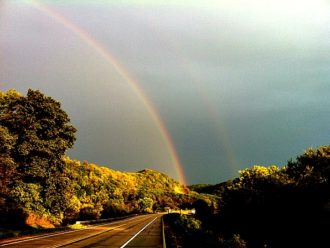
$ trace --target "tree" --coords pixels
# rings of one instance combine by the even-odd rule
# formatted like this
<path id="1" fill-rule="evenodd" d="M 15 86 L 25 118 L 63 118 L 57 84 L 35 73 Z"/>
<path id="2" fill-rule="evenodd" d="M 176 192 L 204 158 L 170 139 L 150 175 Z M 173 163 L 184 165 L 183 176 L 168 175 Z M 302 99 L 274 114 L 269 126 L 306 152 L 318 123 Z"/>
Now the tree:
<path id="1" fill-rule="evenodd" d="M 266 167 L 265 166 L 255 165 L 256 166 L 239 171 L 240 177 L 236 186 L 246 189 L 251 190 L 260 190 L 264 191 L 268 189 L 292 183 L 292 181 L 287 175 L 285 170 L 279 168 L 278 166 L 274 165 Z"/>
<path id="2" fill-rule="evenodd" d="M 12 149 L 15 142 L 15 138 L 9 134 L 8 129 L 0 126 L 0 215 L 4 217 L 6 216 L 8 205 L 7 199 L 9 198 L 10 194 L 10 187 L 14 180 L 15 164 L 11 157 L 10 158 L 10 153 Z M 4 218 L 1 218 L 2 222 L 6 222 Z"/>
<path id="3" fill-rule="evenodd" d="M 303 155 L 297 157 L 296 161 L 292 161 L 292 160 L 288 162 L 287 171 L 288 174 L 299 183 L 308 184 L 306 183 L 321 184 L 330 184 L 330 146 L 322 146 L 317 149 L 307 149 Z"/>
<path id="4" fill-rule="evenodd" d="M 195 209 L 196 213 L 196 217 L 202 221 L 204 225 L 210 224 L 208 223 L 212 221 L 212 216 L 214 213 L 214 209 L 212 204 L 210 203 L 212 202 L 206 202 L 206 201 L 202 199 L 197 199 L 193 204 L 193 208 Z"/>
<path id="5" fill-rule="evenodd" d="M 15 182 L 11 182 L 11 197 L 17 204 L 28 212 L 33 212 L 41 215 L 50 214 L 55 217 L 54 221 L 60 221 L 66 206 L 65 201 L 64 194 L 70 187 L 68 179 L 64 173 L 65 164 L 62 159 L 66 151 L 74 145 L 76 129 L 70 124 L 70 120 L 65 111 L 61 109 L 61 104 L 50 97 L 46 96 L 39 91 L 28 90 L 27 96 L 23 96 L 14 90 L 10 90 L 6 93 L 0 93 L 0 125 L 3 138 L 7 137 L 6 152 L 1 151 L 1 156 L 7 156 L 15 166 Z"/>
<path id="6" fill-rule="evenodd" d="M 140 211 L 143 212 L 152 213 L 153 211 L 152 209 L 154 202 L 151 198 L 147 197 L 145 197 L 141 199 L 138 202 L 138 203 L 140 207 Z"/>

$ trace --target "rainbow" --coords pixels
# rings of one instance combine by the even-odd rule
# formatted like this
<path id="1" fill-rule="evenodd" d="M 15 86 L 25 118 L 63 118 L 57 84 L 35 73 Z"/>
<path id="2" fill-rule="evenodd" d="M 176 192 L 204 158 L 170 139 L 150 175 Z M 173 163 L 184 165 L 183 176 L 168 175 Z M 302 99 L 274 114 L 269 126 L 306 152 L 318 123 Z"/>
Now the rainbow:
<path id="1" fill-rule="evenodd" d="M 172 162 L 177 174 L 179 178 L 180 183 L 187 185 L 183 167 L 181 163 L 172 138 L 170 134 L 158 112 L 141 88 L 138 81 L 133 78 L 129 73 L 110 52 L 99 42 L 88 33 L 84 30 L 62 15 L 55 10 L 44 4 L 43 4 L 36 0 L 30 0 L 31 5 L 48 16 L 52 18 L 69 30 L 71 31 L 83 41 L 91 47 L 110 64 L 117 72 L 127 83 L 131 88 L 143 104 L 147 110 L 151 118 L 157 127 L 165 145 L 171 157 Z"/>
<path id="2" fill-rule="evenodd" d="M 190 86 L 196 87 L 196 92 L 198 92 L 207 110 L 210 123 L 213 123 L 213 128 L 216 130 L 215 135 L 218 141 L 222 144 L 228 164 L 230 165 L 231 173 L 236 177 L 239 170 L 238 162 L 237 162 L 235 154 L 227 133 L 227 129 L 220 115 L 212 105 L 210 100 L 210 96 L 203 85 L 198 78 L 196 71 L 189 66 L 189 62 L 182 53 L 181 49 L 176 46 L 176 43 L 171 40 L 171 37 L 167 36 L 163 33 L 158 32 L 157 28 L 154 28 L 153 32 L 158 34 L 161 40 L 166 40 L 168 45 L 174 52 L 174 56 L 176 56 L 176 60 L 181 62 L 181 71 L 186 73 L 189 78 Z"/>

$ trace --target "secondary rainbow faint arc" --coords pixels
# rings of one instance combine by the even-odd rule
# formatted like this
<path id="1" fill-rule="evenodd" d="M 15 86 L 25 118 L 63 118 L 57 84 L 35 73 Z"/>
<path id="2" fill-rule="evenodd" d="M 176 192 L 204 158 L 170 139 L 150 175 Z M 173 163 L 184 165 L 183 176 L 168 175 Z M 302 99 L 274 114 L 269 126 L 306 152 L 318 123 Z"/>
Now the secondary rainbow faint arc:
<path id="1" fill-rule="evenodd" d="M 36 8 L 42 12 L 53 18 L 60 23 L 66 28 L 71 31 L 101 55 L 122 77 L 130 86 L 144 105 L 148 111 L 152 119 L 158 128 L 166 146 L 171 156 L 174 166 L 179 177 L 179 181 L 187 186 L 187 183 L 182 165 L 179 157 L 177 153 L 171 136 L 169 133 L 158 112 L 144 93 L 136 79 L 133 79 L 127 71 L 108 50 L 88 33 L 84 30 L 76 25 L 65 17 L 54 10 L 36 0 L 30 0 L 30 3 Z"/>
<path id="2" fill-rule="evenodd" d="M 174 50 L 173 56 L 175 56 L 176 60 L 181 62 L 181 71 L 186 73 L 189 77 L 189 82 L 191 82 L 191 86 L 196 87 L 197 91 L 201 97 L 209 115 L 208 116 L 214 125 L 215 130 L 219 131 L 215 133 L 215 135 L 221 143 L 225 152 L 226 157 L 231 169 L 231 172 L 235 174 L 238 172 L 238 163 L 235 156 L 234 151 L 229 140 L 228 133 L 225 125 L 220 116 L 213 106 L 210 101 L 210 96 L 201 82 L 197 79 L 196 75 L 196 70 L 190 69 L 189 62 L 186 58 L 182 52 L 182 50 L 177 47 L 175 42 L 173 42 L 170 36 L 165 35 L 165 33 L 159 33 L 157 28 L 152 27 L 155 29 L 153 31 L 158 34 L 161 40 L 166 42 L 169 47 Z"/>

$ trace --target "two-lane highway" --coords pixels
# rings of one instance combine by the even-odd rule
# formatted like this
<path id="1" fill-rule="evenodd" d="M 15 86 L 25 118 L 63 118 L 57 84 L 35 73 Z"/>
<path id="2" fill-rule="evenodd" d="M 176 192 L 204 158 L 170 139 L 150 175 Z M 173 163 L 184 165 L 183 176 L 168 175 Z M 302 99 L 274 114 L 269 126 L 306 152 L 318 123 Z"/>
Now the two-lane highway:
<path id="1" fill-rule="evenodd" d="M 49 248 L 66 247 L 107 247 L 111 248 L 138 247 L 155 247 L 160 248 L 162 247 L 161 224 L 161 214 L 153 214 L 151 215 L 138 216 L 118 221 L 93 226 L 89 228 L 85 229 L 39 236 L 37 237 L 26 240 L 22 240 L 6 244 L 0 244 L 0 247 L 17 247 L 28 248 L 45 247 Z"/>

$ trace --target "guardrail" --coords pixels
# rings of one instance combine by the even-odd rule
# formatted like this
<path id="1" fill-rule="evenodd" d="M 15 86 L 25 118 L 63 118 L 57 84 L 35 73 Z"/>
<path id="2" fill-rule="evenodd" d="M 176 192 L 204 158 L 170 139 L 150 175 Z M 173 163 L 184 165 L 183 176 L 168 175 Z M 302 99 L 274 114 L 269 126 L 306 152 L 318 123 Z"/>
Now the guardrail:
<path id="1" fill-rule="evenodd" d="M 129 215 L 118 217 L 109 218 L 105 219 L 89 220 L 79 221 L 79 220 L 74 224 L 91 224 L 100 223 L 109 222 L 111 221 L 125 219 L 133 216 L 137 216 L 139 214 L 132 214 L 130 215 Z"/>

